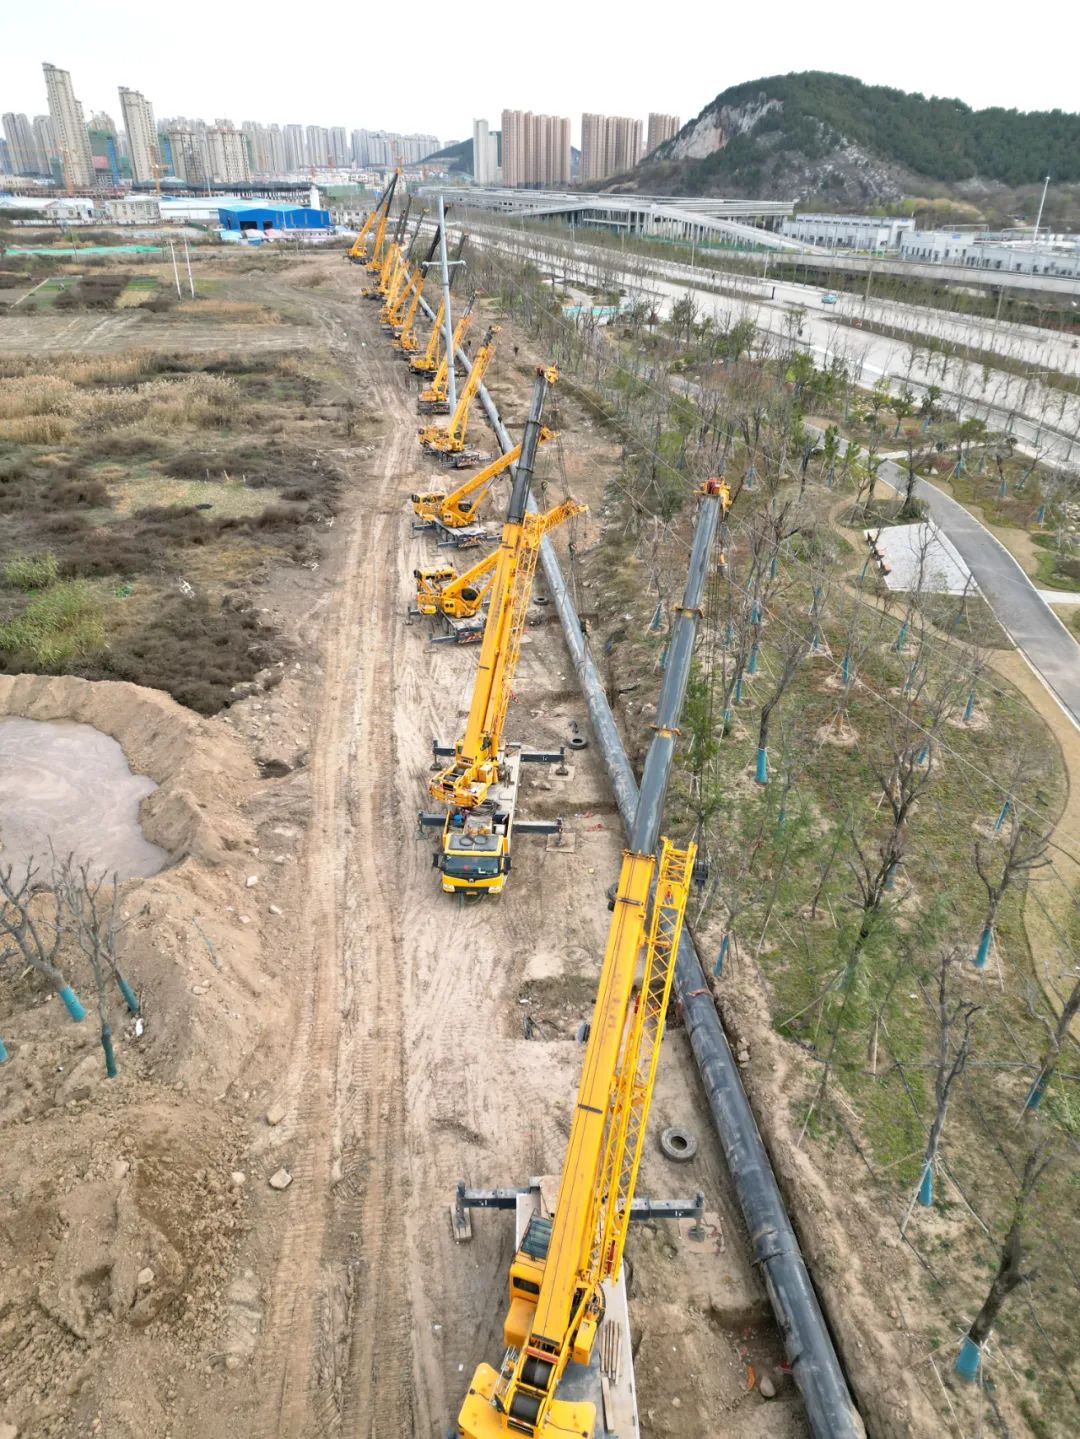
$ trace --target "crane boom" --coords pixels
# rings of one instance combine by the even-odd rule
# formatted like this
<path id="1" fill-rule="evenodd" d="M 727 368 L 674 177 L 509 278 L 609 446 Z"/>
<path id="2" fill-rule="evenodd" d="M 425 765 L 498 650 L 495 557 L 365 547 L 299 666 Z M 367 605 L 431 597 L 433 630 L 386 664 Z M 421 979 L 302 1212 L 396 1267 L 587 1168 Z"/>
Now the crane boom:
<path id="1" fill-rule="evenodd" d="M 376 271 L 381 260 L 389 212 L 395 189 L 402 172 L 399 166 L 395 171 L 376 209 L 381 211 L 377 224 L 371 253 L 365 261 L 368 270 Z"/>
<path id="2" fill-rule="evenodd" d="M 447 455 L 459 453 L 463 450 L 472 401 L 494 356 L 494 337 L 498 332 L 499 326 L 490 326 L 474 359 L 467 379 L 458 398 L 456 407 L 447 427 L 433 426 L 419 432 L 420 443 L 430 452 Z"/>
<path id="3" fill-rule="evenodd" d="M 445 404 L 448 390 L 448 365 L 453 362 L 453 357 L 448 358 L 444 349 L 431 385 L 419 393 L 418 404 L 422 409 Z M 452 337 L 452 349 L 455 355 L 472 323 L 473 299 L 470 300 L 459 318 Z M 437 327 L 433 334 L 434 344 L 438 346 L 441 332 Z M 442 433 L 437 427 L 432 427 L 431 433 Z M 439 324 L 444 311 L 440 304 Z"/>
<path id="4" fill-rule="evenodd" d="M 375 223 L 384 202 L 388 204 L 397 180 L 398 171 L 388 182 L 372 209 L 367 216 L 350 249 L 347 253 L 349 259 L 362 262 L 366 260 L 364 241 Z"/>
<path id="5" fill-rule="evenodd" d="M 583 509 L 575 501 L 567 501 L 544 516 L 526 511 L 547 389 L 558 380 L 555 367 L 539 369 L 517 464 L 501 542 L 465 735 L 455 745 L 453 762 L 431 779 L 431 796 L 464 810 L 481 804 L 498 776 L 504 726 L 541 540 L 546 529 Z"/>
<path id="6" fill-rule="evenodd" d="M 651 802 L 639 801 L 620 872 L 584 1061 L 553 1216 L 533 1216 L 510 1267 L 509 1307 L 504 1324 L 505 1353 L 501 1369 L 479 1365 L 457 1420 L 460 1439 L 508 1439 L 512 1434 L 551 1439 L 568 1433 L 592 1439 L 596 1415 L 594 1404 L 559 1400 L 558 1387 L 569 1363 L 588 1364 L 604 1311 L 603 1282 L 619 1275 L 696 850 L 692 843 L 681 849 L 658 837 L 663 803 L 686 685 L 663 697 L 641 787 Z M 704 482 L 687 591 L 698 595 L 719 516 L 731 499 L 721 479 Z M 672 643 L 692 645 L 696 599 L 684 601 Z M 640 987 L 634 990 L 640 959 Z"/>
<path id="7" fill-rule="evenodd" d="M 451 529 L 467 526 L 473 522 L 495 479 L 513 465 L 522 453 L 520 443 L 472 476 L 450 493 L 432 492 L 414 494 L 410 497 L 417 517 L 425 523 L 437 523 Z M 556 433 L 541 425 L 538 438 L 541 443 L 553 438 Z"/>

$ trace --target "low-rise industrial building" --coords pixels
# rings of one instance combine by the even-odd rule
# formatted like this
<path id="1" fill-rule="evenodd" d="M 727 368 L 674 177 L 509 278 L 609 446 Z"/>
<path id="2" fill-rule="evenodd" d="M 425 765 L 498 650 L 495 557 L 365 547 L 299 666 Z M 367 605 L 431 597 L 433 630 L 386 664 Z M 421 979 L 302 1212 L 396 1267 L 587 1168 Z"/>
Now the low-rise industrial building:
<path id="1" fill-rule="evenodd" d="M 903 235 L 914 230 L 915 220 L 884 217 L 806 213 L 784 220 L 780 232 L 790 238 L 802 241 L 807 244 L 829 249 L 847 249 L 859 251 L 895 251 L 901 244 Z"/>
<path id="2" fill-rule="evenodd" d="M 284 204 L 263 204 L 241 200 L 218 206 L 218 221 L 226 232 L 253 232 L 307 230 L 329 230 L 331 226 L 330 210 L 308 206 Z"/>
<path id="3" fill-rule="evenodd" d="M 1080 278 L 1080 243 L 1075 236 L 1047 236 L 1038 240 L 1021 235 L 958 230 L 954 231 L 918 231 L 901 237 L 901 258 L 964 266 L 970 269 Z"/>
<path id="4" fill-rule="evenodd" d="M 156 196 L 129 195 L 100 202 L 95 206 L 95 214 L 112 224 L 156 224 L 160 222 L 162 212 Z"/>

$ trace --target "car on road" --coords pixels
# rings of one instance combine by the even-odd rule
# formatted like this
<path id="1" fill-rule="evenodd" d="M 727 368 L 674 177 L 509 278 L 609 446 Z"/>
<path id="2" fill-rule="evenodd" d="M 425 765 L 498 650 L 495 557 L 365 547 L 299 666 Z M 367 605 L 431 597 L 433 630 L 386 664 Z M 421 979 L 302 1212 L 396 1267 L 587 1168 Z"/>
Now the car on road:
<path id="1" fill-rule="evenodd" d="M 822 297 L 821 303 L 824 305 L 834 305 L 838 302 L 838 298 L 836 294 L 832 292 L 826 292 Z"/>

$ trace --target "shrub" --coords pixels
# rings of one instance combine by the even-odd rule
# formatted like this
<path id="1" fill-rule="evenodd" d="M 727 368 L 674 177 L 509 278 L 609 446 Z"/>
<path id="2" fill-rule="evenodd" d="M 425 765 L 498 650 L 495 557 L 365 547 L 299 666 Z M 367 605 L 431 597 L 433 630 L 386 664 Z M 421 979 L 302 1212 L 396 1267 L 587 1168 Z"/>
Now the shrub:
<path id="1" fill-rule="evenodd" d="M 80 580 L 57 584 L 34 595 L 21 614 L 0 626 L 0 652 L 36 669 L 51 669 L 77 658 L 85 658 L 101 651 L 106 643 L 102 608 L 86 584 Z"/>
<path id="2" fill-rule="evenodd" d="M 26 555 L 16 556 L 6 562 L 3 567 L 3 579 L 6 586 L 26 591 L 46 589 L 58 580 L 58 564 L 55 556 L 51 551 L 41 555 Z"/>

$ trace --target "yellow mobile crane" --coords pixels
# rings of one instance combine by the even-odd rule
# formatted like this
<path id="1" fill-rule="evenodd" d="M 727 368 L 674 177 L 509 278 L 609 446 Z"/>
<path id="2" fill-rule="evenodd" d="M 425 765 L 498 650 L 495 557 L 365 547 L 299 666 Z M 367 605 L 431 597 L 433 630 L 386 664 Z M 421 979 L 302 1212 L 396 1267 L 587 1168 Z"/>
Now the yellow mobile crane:
<path id="1" fill-rule="evenodd" d="M 451 362 L 456 363 L 456 359 L 449 359 L 444 349 L 431 385 L 420 392 L 417 402 L 419 413 L 448 413 L 449 409 L 447 398 L 448 390 L 448 367 Z M 452 337 L 451 347 L 454 357 L 471 325 L 474 300 L 470 298 L 455 327 Z M 444 309 L 440 305 L 439 318 L 444 314 Z"/>
<path id="2" fill-rule="evenodd" d="M 406 358 L 410 358 L 410 366 L 418 373 L 428 373 L 427 351 L 419 364 L 413 368 L 411 358 L 418 349 L 418 344 L 413 326 L 427 275 L 439 237 L 437 228 L 435 241 L 425 263 L 418 285 L 414 286 L 413 295 L 392 344 Z M 435 352 L 438 348 L 440 328 L 444 312 L 442 299 L 431 339 L 431 354 L 430 367 L 433 372 L 435 366 Z M 464 249 L 466 237 L 462 235 L 455 258 L 455 269 Z"/>
<path id="3" fill-rule="evenodd" d="M 409 369 L 414 374 L 429 377 L 435 375 L 439 365 L 440 338 L 442 334 L 443 322 L 445 314 L 445 302 L 441 299 L 424 351 L 418 355 L 414 355 L 409 358 Z"/>
<path id="4" fill-rule="evenodd" d="M 603 1282 L 619 1277 L 696 850 L 694 842 L 682 850 L 658 835 L 693 645 L 694 619 L 717 521 L 731 501 L 722 479 L 705 481 L 679 635 L 681 661 L 662 695 L 627 848 L 623 856 L 585 1056 L 553 1216 L 534 1214 L 523 1234 L 509 1272 L 509 1306 L 504 1323 L 505 1354 L 499 1371 L 484 1363 L 477 1368 L 458 1418 L 457 1439 L 563 1438 L 594 1439 L 596 1405 L 557 1397 L 568 1364 L 588 1365 L 604 1312 Z"/>
<path id="5" fill-rule="evenodd" d="M 455 567 L 448 563 L 414 570 L 416 585 L 416 608 L 409 613 L 419 616 L 442 616 L 446 630 L 444 639 L 460 644 L 480 641 L 484 626 L 482 607 L 492 588 L 499 555 L 499 551 L 493 551 L 459 576 Z"/>
<path id="6" fill-rule="evenodd" d="M 404 234 L 411 205 L 411 196 L 406 203 L 395 229 L 393 240 L 386 247 L 381 262 L 377 265 L 370 263 L 367 268 L 377 273 L 377 278 L 374 284 L 364 288 L 361 292 L 363 298 L 371 300 L 384 299 L 389 291 L 391 280 L 395 275 L 401 262 L 402 256 L 401 240 Z"/>
<path id="7" fill-rule="evenodd" d="M 584 509 L 570 498 L 543 515 L 526 511 L 547 388 L 558 379 L 554 367 L 539 369 L 496 561 L 469 715 L 464 736 L 450 749 L 435 746 L 435 758 L 450 758 L 450 763 L 431 778 L 430 796 L 446 805 L 445 811 L 420 816 L 421 825 L 442 825 L 442 842 L 432 861 L 441 872 L 443 890 L 469 899 L 502 892 L 510 866 L 511 839 L 514 831 L 551 832 L 559 823 L 514 821 L 521 765 L 524 761 L 561 762 L 563 752 L 527 753 L 504 743 L 504 727 L 542 538 L 548 530 Z"/>
<path id="8" fill-rule="evenodd" d="M 471 404 L 486 371 L 494 355 L 494 338 L 500 327 L 492 326 L 488 330 L 473 360 L 469 375 L 457 399 L 457 405 L 447 427 L 431 426 L 419 432 L 420 443 L 427 452 L 445 458 L 463 457 L 465 453 L 465 441 Z"/>
<path id="9" fill-rule="evenodd" d="M 491 491 L 495 479 L 518 461 L 521 451 L 521 443 L 472 476 L 450 493 L 437 492 L 415 493 L 410 496 L 418 521 L 413 528 L 432 528 L 456 532 L 474 528 L 478 511 Z M 538 439 L 541 444 L 555 437 L 555 433 L 541 424 Z"/>
<path id="10" fill-rule="evenodd" d="M 386 221 L 395 188 L 402 171 L 397 169 L 364 222 L 351 248 L 347 253 L 347 258 L 356 263 L 366 264 L 380 254 Z M 365 241 L 373 226 L 377 226 L 371 255 L 367 253 Z"/>

